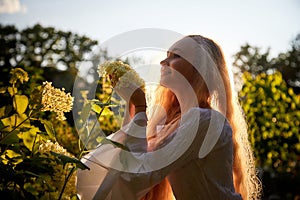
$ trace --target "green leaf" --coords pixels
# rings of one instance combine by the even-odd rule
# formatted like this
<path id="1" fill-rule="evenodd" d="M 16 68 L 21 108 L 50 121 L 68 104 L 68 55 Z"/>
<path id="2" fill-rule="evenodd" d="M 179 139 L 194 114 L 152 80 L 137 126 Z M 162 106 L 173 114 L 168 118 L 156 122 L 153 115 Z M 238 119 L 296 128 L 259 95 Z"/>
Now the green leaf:
<path id="1" fill-rule="evenodd" d="M 32 183 L 25 183 L 24 185 L 24 189 L 28 192 L 35 196 L 38 196 L 39 193 L 38 192 L 34 186 L 33 187 Z"/>
<path id="2" fill-rule="evenodd" d="M 2 94 L 6 93 L 7 88 L 5 87 L 0 87 L 0 94 Z"/>
<path id="3" fill-rule="evenodd" d="M 4 125 L 0 119 L 0 132 L 3 128 L 4 129 L 8 126 L 4 126 Z"/>
<path id="4" fill-rule="evenodd" d="M 14 162 L 12 163 L 17 164 L 23 161 L 22 154 L 21 156 L 20 152 L 16 152 L 13 150 L 7 149 L 5 152 L 5 158 L 11 162 Z"/>
<path id="5" fill-rule="evenodd" d="M 90 101 L 92 104 L 95 104 L 101 107 L 102 108 L 107 106 L 111 106 L 112 105 L 111 102 L 107 102 L 105 103 L 98 101 L 100 100 L 94 99 Z"/>
<path id="6" fill-rule="evenodd" d="M 12 87 L 8 87 L 7 89 L 10 95 L 11 96 L 12 96 L 17 93 L 17 88 Z"/>
<path id="7" fill-rule="evenodd" d="M 51 151 L 51 154 L 55 156 L 60 159 L 60 160 L 63 164 L 64 165 L 68 163 L 72 163 L 76 164 L 76 167 L 82 169 L 82 170 L 89 169 L 91 169 L 79 160 L 77 158 L 73 158 L 62 154 Z"/>
<path id="8" fill-rule="evenodd" d="M 122 149 L 127 151 L 131 151 L 126 146 L 122 144 L 106 138 L 107 137 L 102 137 L 100 136 L 96 138 L 96 140 L 98 143 L 105 144 L 110 144 L 114 145 L 114 146 Z"/>
<path id="9" fill-rule="evenodd" d="M 91 108 L 91 103 L 88 103 L 84 105 L 80 115 L 81 119 L 83 124 L 86 122 L 90 114 Z"/>
<path id="10" fill-rule="evenodd" d="M 27 131 L 23 132 L 22 131 L 19 135 L 19 137 L 23 139 L 24 144 L 28 149 L 32 150 L 33 149 L 34 141 L 35 143 L 36 133 L 37 135 L 40 131 L 39 128 L 33 126 L 32 128 Z"/>
<path id="11" fill-rule="evenodd" d="M 9 133 L 0 141 L 0 144 L 10 145 L 13 144 L 18 144 L 19 142 L 18 131 L 14 131 Z"/>
<path id="12" fill-rule="evenodd" d="M 80 200 L 78 196 L 76 195 L 75 195 L 71 197 L 71 200 Z"/>
<path id="13" fill-rule="evenodd" d="M 118 106 L 115 104 L 111 104 L 110 102 L 106 103 L 103 103 L 97 100 L 93 100 L 89 102 L 91 102 L 91 109 L 98 114 L 104 115 L 111 114 L 111 111 L 107 108 L 110 107 Z M 103 111 L 101 110 L 104 109 Z"/>
<path id="14" fill-rule="evenodd" d="M 103 116 L 109 115 L 109 116 L 113 115 L 112 111 L 108 108 L 106 107 L 105 107 L 101 114 Z"/>
<path id="15" fill-rule="evenodd" d="M 92 107 L 92 110 L 98 114 L 100 114 L 100 113 L 102 109 L 99 105 L 95 104 L 92 104 L 91 109 Z"/>
<path id="16" fill-rule="evenodd" d="M 50 137 L 52 139 L 55 141 L 56 141 L 55 132 L 54 128 L 53 127 L 52 123 L 46 120 L 40 120 L 40 121 L 44 126 L 45 129 L 47 133 Z"/>
<path id="17" fill-rule="evenodd" d="M 6 106 L 4 106 L 0 108 L 0 118 L 4 117 L 5 115 Z"/>
<path id="18" fill-rule="evenodd" d="M 9 115 L 9 114 L 12 110 L 12 105 L 7 105 L 0 108 L 0 118 L 3 118 Z"/>
<path id="19" fill-rule="evenodd" d="M 13 105 L 16 110 L 18 114 L 22 114 L 26 111 L 29 101 L 27 96 L 23 95 L 16 95 L 14 96 Z"/>
<path id="20" fill-rule="evenodd" d="M 28 119 L 26 114 L 14 114 L 9 117 L 2 119 L 1 118 L 1 123 L 2 121 L 4 127 L 5 127 L 6 131 L 10 131 L 12 130 L 14 126 L 20 126 L 19 128 L 25 127 L 29 127 L 30 129 L 30 121 L 25 119 Z"/>

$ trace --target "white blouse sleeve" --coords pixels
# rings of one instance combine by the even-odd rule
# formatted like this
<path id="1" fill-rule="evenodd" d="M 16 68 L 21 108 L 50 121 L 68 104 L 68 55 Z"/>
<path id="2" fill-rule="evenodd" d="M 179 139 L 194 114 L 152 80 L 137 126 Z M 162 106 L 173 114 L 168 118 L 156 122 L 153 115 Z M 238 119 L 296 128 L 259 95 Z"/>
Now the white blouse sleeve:
<path id="1" fill-rule="evenodd" d="M 93 153 L 93 164 L 89 161 L 90 165 L 103 166 L 107 166 L 108 170 L 104 173 L 105 178 L 102 177 L 98 185 L 94 186 L 94 191 L 89 192 L 97 195 L 97 199 L 138 199 L 145 195 L 151 188 L 165 178 L 171 171 L 183 166 L 191 160 L 198 158 L 199 150 L 205 137 L 210 124 L 210 114 L 199 112 L 199 109 L 193 109 L 186 113 L 182 118 L 179 126 L 169 142 L 155 151 L 151 152 L 147 152 L 146 127 L 140 126 L 135 123 L 135 119 L 142 119 L 146 115 L 142 113 L 138 115 L 126 126 L 122 127 L 122 132 L 125 133 L 125 144 L 130 150 L 130 152 L 115 148 L 111 145 L 104 145 Z"/>
<path id="2" fill-rule="evenodd" d="M 124 142 L 126 146 L 130 151 L 131 152 L 147 152 L 147 145 L 146 130 L 146 126 L 142 126 L 136 123 L 139 121 L 144 121 L 146 122 L 148 120 L 145 112 L 138 112 L 130 122 L 121 128 L 121 129 L 125 134 L 125 138 Z"/>

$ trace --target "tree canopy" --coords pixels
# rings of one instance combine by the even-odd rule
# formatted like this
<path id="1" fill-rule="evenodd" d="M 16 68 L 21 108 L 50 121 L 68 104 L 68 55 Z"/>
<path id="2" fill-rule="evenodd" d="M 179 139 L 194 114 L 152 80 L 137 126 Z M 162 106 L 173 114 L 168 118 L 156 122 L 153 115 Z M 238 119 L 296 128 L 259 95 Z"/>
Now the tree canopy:
<path id="1" fill-rule="evenodd" d="M 234 65 L 236 70 L 235 78 L 243 77 L 242 87 L 239 91 L 239 96 L 246 118 L 248 126 L 249 138 L 255 154 L 257 167 L 261 169 L 261 174 L 265 200 L 275 195 L 278 199 L 295 199 L 299 196 L 300 178 L 300 128 L 300 63 L 300 33 L 293 41 L 290 50 L 284 53 L 280 53 L 277 57 L 270 58 L 270 49 L 262 53 L 260 48 L 251 46 L 248 44 L 242 46 L 240 51 L 235 56 L 235 60 Z"/>
<path id="2" fill-rule="evenodd" d="M 247 43 L 241 46 L 240 50 L 233 56 L 234 58 L 233 66 L 235 67 L 236 78 L 240 78 L 242 73 L 248 72 L 255 76 L 262 73 L 270 74 L 277 70 L 281 72 L 284 80 L 288 85 L 288 87 L 292 87 L 297 94 L 300 93 L 300 34 L 298 34 L 295 39 L 292 40 L 291 45 L 291 49 L 286 52 L 281 53 L 276 57 L 271 58 L 270 53 L 270 48 L 265 51 L 266 52 L 261 52 L 261 48 L 251 45 Z"/>
<path id="3" fill-rule="evenodd" d="M 6 26 L 0 25 L 0 44 L 1 48 L 0 53 L 0 71 L 4 78 L 0 80 L 0 85 L 4 85 L 7 84 L 9 72 L 12 67 L 31 67 L 33 71 L 43 68 L 42 76 L 47 79 L 51 79 L 64 71 L 65 75 L 70 74 L 69 76 L 74 77 L 76 76 L 78 63 L 85 60 L 92 51 L 97 46 L 98 41 L 67 31 L 58 30 L 52 27 L 44 27 L 39 24 L 32 26 L 22 30 L 18 30 L 15 26 Z M 30 72 L 30 68 L 26 70 L 30 74 L 34 75 L 34 72 Z"/>

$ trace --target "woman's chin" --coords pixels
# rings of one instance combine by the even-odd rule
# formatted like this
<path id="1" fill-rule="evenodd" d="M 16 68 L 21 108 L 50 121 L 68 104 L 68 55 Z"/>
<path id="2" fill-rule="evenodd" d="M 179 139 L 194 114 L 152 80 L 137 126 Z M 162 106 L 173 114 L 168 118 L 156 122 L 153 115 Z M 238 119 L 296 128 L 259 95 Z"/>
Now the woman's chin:
<path id="1" fill-rule="evenodd" d="M 172 85 L 170 80 L 169 80 L 166 78 L 161 78 L 160 81 L 160 85 L 165 86 L 163 87 L 171 88 L 171 84 Z"/>
<path id="2" fill-rule="evenodd" d="M 167 87 L 167 81 L 163 78 L 161 78 L 160 81 L 160 85 L 165 86 L 163 87 Z"/>

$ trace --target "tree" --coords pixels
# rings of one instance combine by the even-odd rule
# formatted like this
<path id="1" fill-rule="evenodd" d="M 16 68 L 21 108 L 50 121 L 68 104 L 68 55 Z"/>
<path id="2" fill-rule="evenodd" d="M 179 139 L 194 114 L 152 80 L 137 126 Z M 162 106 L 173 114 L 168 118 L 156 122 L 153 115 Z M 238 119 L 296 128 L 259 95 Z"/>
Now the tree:
<path id="1" fill-rule="evenodd" d="M 44 112 L 52 112 L 56 114 L 56 119 L 63 120 L 64 112 L 68 112 L 72 109 L 73 99 L 70 94 L 66 94 L 64 91 L 52 87 L 50 83 L 46 83 L 37 87 L 27 96 L 21 88 L 30 78 L 25 70 L 18 68 L 13 68 L 10 73 L 9 85 L 3 88 L 0 95 L 8 94 L 11 97 L 12 101 L 0 106 L 0 195 L 10 199 L 69 199 L 76 196 L 75 177 L 73 173 L 78 167 L 83 169 L 86 168 L 81 162 L 63 148 L 57 141 L 60 141 L 58 137 L 62 137 L 69 132 L 68 127 L 64 126 L 63 134 L 59 135 L 56 132 L 58 123 L 54 124 L 50 121 L 44 119 Z M 79 148 L 79 143 L 72 141 L 73 149 Z"/>
<path id="2" fill-rule="evenodd" d="M 24 66 L 31 67 L 33 71 L 26 70 L 30 75 L 34 75 L 36 69 L 42 68 L 44 72 L 43 72 L 42 76 L 49 81 L 56 75 L 61 73 L 61 71 L 68 71 L 71 76 L 76 77 L 78 63 L 83 61 L 87 58 L 98 43 L 98 42 L 85 36 L 80 36 L 71 32 L 67 32 L 56 29 L 52 27 L 43 27 L 38 24 L 20 31 L 13 26 L 0 26 L 0 42 L 1 46 L 0 57 L 0 72 L 3 78 L 0 82 L 0 86 L 8 83 L 9 72 L 12 67 L 20 66 L 24 68 Z"/>
<path id="3" fill-rule="evenodd" d="M 265 188 L 264 192 L 266 196 L 273 193 L 281 193 L 282 198 L 286 198 L 287 192 L 295 196 L 299 190 L 300 171 L 300 95 L 296 95 L 291 87 L 289 87 L 283 79 L 281 73 L 277 72 L 272 74 L 261 73 L 256 76 L 246 72 L 244 75 L 244 84 L 242 89 L 239 94 L 241 103 L 247 120 L 249 133 L 249 138 L 254 150 L 257 166 L 263 168 L 263 184 Z M 290 185 L 289 188 L 285 186 Z"/>
<path id="4" fill-rule="evenodd" d="M 19 36 L 18 31 L 14 26 L 3 26 L 0 24 L 0 50 L 0 59 L 1 75 L 2 73 L 6 73 L 6 74 L 10 72 L 10 68 L 12 65 L 10 60 L 16 58 L 18 53 L 17 48 L 17 41 Z"/>
<path id="5" fill-rule="evenodd" d="M 296 38 L 292 41 L 291 46 L 291 50 L 284 53 L 280 53 L 277 57 L 270 58 L 270 48 L 262 53 L 259 47 L 252 46 L 248 44 L 243 45 L 237 53 L 232 57 L 234 57 L 233 68 L 234 66 L 235 79 L 240 80 L 241 76 L 244 72 L 248 72 L 255 76 L 259 74 L 264 73 L 270 74 L 277 70 L 281 72 L 284 79 L 288 85 L 288 86 L 293 88 L 295 93 L 300 94 L 300 34 L 298 34 Z"/>
<path id="6" fill-rule="evenodd" d="M 237 73 L 241 73 L 248 72 L 254 75 L 257 75 L 261 73 L 265 72 L 270 69 L 274 68 L 269 57 L 270 51 L 270 49 L 267 49 L 267 51 L 263 53 L 261 53 L 261 49 L 257 47 L 249 45 L 247 42 L 245 45 L 241 46 L 240 51 L 235 54 L 234 56 L 234 60 L 233 65 L 235 68 Z"/>
<path id="7" fill-rule="evenodd" d="M 275 66 L 283 75 L 284 80 L 288 83 L 289 86 L 293 87 L 294 91 L 298 94 L 300 93 L 300 34 L 298 34 L 296 38 L 292 41 L 292 48 L 287 53 L 283 53 L 279 54 L 278 58 L 275 59 Z"/>
<path id="8" fill-rule="evenodd" d="M 71 32 L 58 30 L 52 27 L 44 27 L 39 24 L 38 24 L 19 31 L 15 26 L 4 26 L 0 25 L 0 42 L 1 46 L 0 55 L 0 72 L 2 76 L 0 83 L 0 88 L 3 88 L 8 85 L 9 77 L 10 77 L 9 72 L 11 68 L 20 67 L 24 69 L 29 75 L 31 77 L 30 82 L 24 84 L 23 89 L 26 89 L 25 94 L 30 94 L 33 89 L 44 81 L 46 80 L 52 82 L 55 87 L 64 88 L 68 92 L 72 92 L 74 82 L 78 72 L 77 68 L 79 64 L 87 59 L 91 55 L 93 50 L 97 47 L 98 42 L 87 37 L 76 34 Z M 4 105 L 11 100 L 8 94 L 0 100 L 0 104 Z M 68 113 L 68 123 L 73 124 L 72 113 Z"/>

